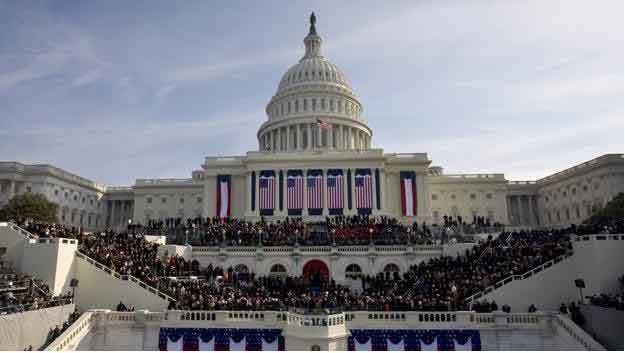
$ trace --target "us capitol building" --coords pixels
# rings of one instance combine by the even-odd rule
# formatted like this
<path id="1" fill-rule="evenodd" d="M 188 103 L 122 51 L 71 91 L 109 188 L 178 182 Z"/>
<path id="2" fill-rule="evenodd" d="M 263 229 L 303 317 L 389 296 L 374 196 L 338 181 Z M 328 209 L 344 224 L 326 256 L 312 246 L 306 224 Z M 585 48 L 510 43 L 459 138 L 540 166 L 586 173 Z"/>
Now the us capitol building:
<path id="1" fill-rule="evenodd" d="M 123 229 L 129 222 L 145 224 L 148 219 L 186 218 L 224 216 L 253 220 L 264 216 L 268 219 L 280 219 L 290 215 L 312 220 L 335 214 L 352 215 L 357 214 L 386 215 L 398 218 L 405 222 L 441 223 L 444 216 L 460 217 L 470 223 L 475 215 L 509 226 L 563 226 L 579 222 L 589 216 L 593 209 L 602 206 L 617 193 L 623 191 L 623 154 L 607 154 L 536 181 L 508 181 L 503 174 L 445 174 L 442 167 L 434 166 L 426 153 L 385 153 L 383 149 L 372 148 L 373 133 L 363 114 L 364 108 L 343 72 L 322 55 L 322 38 L 317 32 L 313 15 L 308 35 L 304 39 L 304 56 L 282 76 L 276 92 L 266 106 L 267 120 L 257 129 L 258 151 L 251 151 L 242 156 L 220 157 L 206 156 L 200 170 L 193 170 L 189 179 L 137 179 L 133 186 L 105 186 L 49 165 L 25 165 L 18 162 L 0 162 L 0 207 L 17 194 L 28 192 L 42 193 L 60 205 L 58 218 L 63 223 L 93 230 L 105 228 Z"/>

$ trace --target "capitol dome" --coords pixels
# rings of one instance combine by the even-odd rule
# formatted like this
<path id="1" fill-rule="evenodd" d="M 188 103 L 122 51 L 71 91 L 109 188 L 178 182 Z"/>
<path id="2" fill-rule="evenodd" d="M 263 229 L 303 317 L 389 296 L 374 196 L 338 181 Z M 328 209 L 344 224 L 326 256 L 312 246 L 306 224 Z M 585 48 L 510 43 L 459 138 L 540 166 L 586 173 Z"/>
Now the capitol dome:
<path id="1" fill-rule="evenodd" d="M 266 107 L 268 120 L 261 126 L 257 134 L 260 151 L 281 152 L 334 149 L 339 150 L 360 150 L 370 148 L 372 132 L 362 117 L 362 106 L 342 71 L 321 54 L 322 38 L 316 33 L 316 19 L 313 12 L 310 19 L 310 30 L 304 40 L 305 52 L 303 57 L 283 75 L 276 92 Z"/>

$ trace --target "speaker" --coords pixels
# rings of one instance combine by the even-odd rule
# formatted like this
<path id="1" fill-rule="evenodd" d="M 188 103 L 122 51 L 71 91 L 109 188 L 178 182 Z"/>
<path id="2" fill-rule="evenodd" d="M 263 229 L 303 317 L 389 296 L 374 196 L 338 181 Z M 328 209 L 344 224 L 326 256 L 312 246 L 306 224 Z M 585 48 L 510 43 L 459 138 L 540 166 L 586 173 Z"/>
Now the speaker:
<path id="1" fill-rule="evenodd" d="M 70 282 L 69 286 L 72 288 L 78 287 L 78 283 L 79 283 L 78 279 L 74 278 L 70 280 Z"/>
<path id="2" fill-rule="evenodd" d="M 585 288 L 585 283 L 583 279 L 575 279 L 574 281 L 577 288 Z"/>

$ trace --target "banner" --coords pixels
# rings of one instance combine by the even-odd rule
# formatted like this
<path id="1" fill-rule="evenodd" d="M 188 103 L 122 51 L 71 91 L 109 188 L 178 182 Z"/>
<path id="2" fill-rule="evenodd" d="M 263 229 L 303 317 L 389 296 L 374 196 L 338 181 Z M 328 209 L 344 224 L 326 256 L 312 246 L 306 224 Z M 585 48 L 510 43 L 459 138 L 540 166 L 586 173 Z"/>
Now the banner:
<path id="1" fill-rule="evenodd" d="M 218 217 L 225 218 L 230 217 L 231 201 L 231 175 L 218 175 L 216 181 L 217 179 L 216 208 L 216 216 Z"/>
<path id="2" fill-rule="evenodd" d="M 330 215 L 342 215 L 344 206 L 344 182 L 343 171 L 340 169 L 329 169 L 327 172 L 327 204 L 328 210 Z"/>
<path id="3" fill-rule="evenodd" d="M 308 215 L 322 215 L 323 205 L 323 170 L 309 170 L 307 177 L 307 197 Z"/>
<path id="4" fill-rule="evenodd" d="M 281 329 L 246 329 L 224 328 L 161 328 L 159 336 L 159 350 L 164 351 L 277 351 L 285 351 L 285 341 Z"/>
<path id="5" fill-rule="evenodd" d="M 304 178 L 302 170 L 287 170 L 287 190 L 286 194 L 287 198 L 286 202 L 287 210 L 289 216 L 301 216 L 303 208 L 304 200 Z"/>
<path id="6" fill-rule="evenodd" d="M 481 342 L 479 330 L 464 329 L 442 330 L 387 329 L 350 329 L 351 335 L 348 339 L 348 351 L 363 350 L 414 351 L 438 350 L 442 351 L 463 350 L 470 350 L 477 351 L 481 350 Z"/>
<path id="7" fill-rule="evenodd" d="M 400 174 L 400 193 L 401 199 L 402 215 L 411 217 L 416 216 L 416 173 L 409 171 L 401 171 Z"/>
<path id="8" fill-rule="evenodd" d="M 356 208 L 359 214 L 370 214 L 372 206 L 372 186 L 371 169 L 355 169 L 355 182 Z"/>
<path id="9" fill-rule="evenodd" d="M 261 216 L 271 216 L 274 214 L 275 204 L 275 192 L 276 188 L 275 173 L 273 170 L 266 170 L 260 172 L 259 179 L 259 207 Z"/>

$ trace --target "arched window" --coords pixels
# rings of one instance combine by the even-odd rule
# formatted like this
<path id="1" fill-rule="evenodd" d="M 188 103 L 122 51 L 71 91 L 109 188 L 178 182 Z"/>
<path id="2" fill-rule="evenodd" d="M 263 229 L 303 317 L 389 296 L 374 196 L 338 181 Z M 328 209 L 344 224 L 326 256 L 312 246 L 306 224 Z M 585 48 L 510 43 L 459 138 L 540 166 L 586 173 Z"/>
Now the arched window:
<path id="1" fill-rule="evenodd" d="M 392 263 L 385 266 L 383 272 L 399 272 L 399 268 L 396 264 Z"/>
<path id="2" fill-rule="evenodd" d="M 234 271 L 238 273 L 248 273 L 249 271 L 247 266 L 243 264 L 239 264 L 234 267 Z"/>
<path id="3" fill-rule="evenodd" d="M 356 264 L 351 264 L 347 266 L 345 272 L 345 276 L 349 278 L 356 278 L 362 275 L 362 270 L 360 266 Z"/>
<path id="4" fill-rule="evenodd" d="M 270 275 L 273 276 L 286 276 L 287 272 L 285 267 L 281 264 L 275 264 L 271 267 L 270 271 Z"/>

